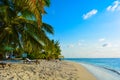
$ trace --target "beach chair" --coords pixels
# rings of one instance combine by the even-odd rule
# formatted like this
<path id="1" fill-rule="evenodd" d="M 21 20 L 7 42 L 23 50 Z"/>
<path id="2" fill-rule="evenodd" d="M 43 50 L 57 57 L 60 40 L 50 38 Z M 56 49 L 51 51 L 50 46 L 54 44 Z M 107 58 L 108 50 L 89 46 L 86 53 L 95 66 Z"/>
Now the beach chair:
<path id="1" fill-rule="evenodd" d="M 27 59 L 23 62 L 26 63 L 34 63 L 39 64 L 39 61 L 37 60 L 30 60 L 29 58 L 25 58 Z"/>

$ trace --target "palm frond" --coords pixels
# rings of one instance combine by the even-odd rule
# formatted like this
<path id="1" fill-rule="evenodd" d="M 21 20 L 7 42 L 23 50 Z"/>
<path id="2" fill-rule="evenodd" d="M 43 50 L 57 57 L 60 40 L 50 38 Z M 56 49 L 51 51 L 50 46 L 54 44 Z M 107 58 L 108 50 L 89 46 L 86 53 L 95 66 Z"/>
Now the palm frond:
<path id="1" fill-rule="evenodd" d="M 51 33 L 49 34 L 54 34 L 54 31 L 52 26 L 46 23 L 43 23 L 42 25 L 42 29 L 46 32 Z"/>

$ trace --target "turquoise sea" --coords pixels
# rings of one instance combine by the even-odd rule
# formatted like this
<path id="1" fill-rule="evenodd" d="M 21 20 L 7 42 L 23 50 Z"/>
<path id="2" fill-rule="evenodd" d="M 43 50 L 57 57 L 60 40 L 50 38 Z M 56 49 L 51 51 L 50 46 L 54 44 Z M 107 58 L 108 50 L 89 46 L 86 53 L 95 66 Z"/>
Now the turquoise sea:
<path id="1" fill-rule="evenodd" d="M 83 62 L 81 63 L 86 63 L 98 66 L 106 68 L 115 70 L 119 72 L 120 72 L 120 58 L 66 58 L 63 60 L 66 60 L 73 61 L 78 63 Z"/>
<path id="2" fill-rule="evenodd" d="M 85 67 L 92 73 L 97 77 L 97 80 L 120 80 L 120 58 L 66 58 L 63 60 L 72 61 L 78 63 L 84 66 Z"/>

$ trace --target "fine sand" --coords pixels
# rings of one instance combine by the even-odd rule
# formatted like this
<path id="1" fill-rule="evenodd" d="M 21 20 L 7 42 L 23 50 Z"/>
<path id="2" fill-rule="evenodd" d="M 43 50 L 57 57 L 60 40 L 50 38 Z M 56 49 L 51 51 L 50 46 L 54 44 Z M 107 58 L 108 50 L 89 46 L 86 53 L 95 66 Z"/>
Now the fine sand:
<path id="1" fill-rule="evenodd" d="M 53 61 L 40 60 L 40 63 L 38 64 L 33 63 L 27 64 L 13 64 L 9 67 L 10 66 L 7 66 L 3 69 L 0 65 L 0 80 L 96 80 L 96 78 L 90 73 L 81 65 L 76 63 L 64 61 L 59 61 L 51 60 Z"/>

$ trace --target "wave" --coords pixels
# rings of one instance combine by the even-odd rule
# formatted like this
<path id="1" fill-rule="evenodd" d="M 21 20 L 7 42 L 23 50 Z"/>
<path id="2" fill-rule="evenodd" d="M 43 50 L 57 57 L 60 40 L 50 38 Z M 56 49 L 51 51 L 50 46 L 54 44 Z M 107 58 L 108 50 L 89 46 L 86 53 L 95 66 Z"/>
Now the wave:
<path id="1" fill-rule="evenodd" d="M 96 65 L 88 63 L 85 63 L 81 62 L 81 63 L 90 65 L 103 68 L 107 70 L 111 71 L 119 75 L 120 75 L 120 71 L 117 71 L 117 70 L 106 67 Z"/>
<path id="2" fill-rule="evenodd" d="M 91 73 L 98 79 L 96 80 L 120 80 L 120 73 L 118 71 L 104 67 L 101 67 L 90 64 L 84 63 L 79 63 L 83 66 Z"/>
<path id="3" fill-rule="evenodd" d="M 120 75 L 120 72 L 113 69 L 108 68 L 104 67 L 103 68 L 111 71 L 119 75 Z"/>

